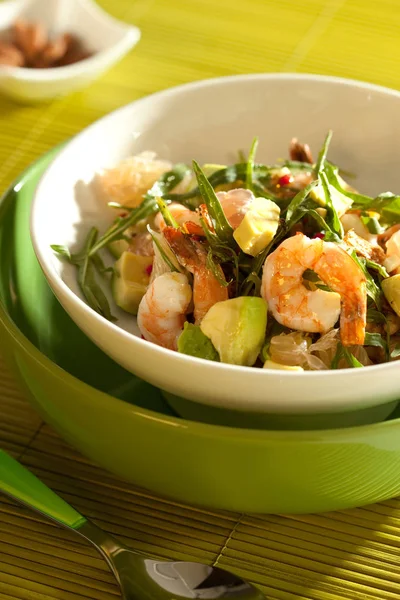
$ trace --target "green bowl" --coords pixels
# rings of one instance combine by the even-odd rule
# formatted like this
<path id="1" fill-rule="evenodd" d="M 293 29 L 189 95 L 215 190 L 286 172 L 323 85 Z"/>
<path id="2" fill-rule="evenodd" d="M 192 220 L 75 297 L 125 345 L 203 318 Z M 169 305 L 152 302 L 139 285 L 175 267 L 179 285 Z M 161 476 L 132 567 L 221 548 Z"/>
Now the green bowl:
<path id="1" fill-rule="evenodd" d="M 40 160 L 28 170 L 4 197 L 0 206 L 0 341 L 4 354 L 28 392 L 33 406 L 67 441 L 98 464 L 125 479 L 151 491 L 184 502 L 216 509 L 264 513 L 302 513 L 327 511 L 363 505 L 400 495 L 400 418 L 395 418 L 372 425 L 333 430 L 299 431 L 263 431 L 219 426 L 185 420 L 174 415 L 158 390 L 134 377 L 115 364 L 87 339 L 64 312 L 50 290 L 33 253 L 29 236 L 29 208 L 37 181 L 52 158 L 54 152 Z"/>

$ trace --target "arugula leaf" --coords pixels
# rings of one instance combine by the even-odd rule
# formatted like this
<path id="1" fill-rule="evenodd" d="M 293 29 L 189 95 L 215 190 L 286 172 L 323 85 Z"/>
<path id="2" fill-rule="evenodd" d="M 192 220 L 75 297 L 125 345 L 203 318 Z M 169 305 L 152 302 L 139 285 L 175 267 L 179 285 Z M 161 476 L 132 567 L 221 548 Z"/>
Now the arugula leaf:
<path id="1" fill-rule="evenodd" d="M 92 260 L 87 258 L 78 268 L 78 281 L 84 295 L 89 305 L 93 309 L 109 320 L 116 320 L 111 313 L 108 301 L 103 291 L 96 281 L 94 265 Z"/>
<path id="2" fill-rule="evenodd" d="M 320 231 L 324 232 L 324 241 L 332 241 L 337 243 L 341 241 L 341 237 L 330 227 L 326 221 L 315 209 L 311 208 L 305 208 L 303 212 L 316 221 L 320 229 Z"/>
<path id="3" fill-rule="evenodd" d="M 329 130 L 319 154 L 317 162 L 315 168 L 315 173 L 317 177 L 320 175 L 324 168 L 327 154 L 331 139 L 333 134 L 332 130 Z"/>
<path id="4" fill-rule="evenodd" d="M 97 312 L 109 320 L 115 320 L 111 313 L 107 299 L 103 291 L 97 283 L 95 275 L 95 269 L 93 261 L 90 256 L 90 251 L 97 239 L 98 230 L 92 226 L 86 239 L 83 252 L 79 255 L 75 255 L 72 259 L 78 267 L 78 282 L 85 297 L 90 307 Z"/>
<path id="5" fill-rule="evenodd" d="M 311 171 L 313 167 L 313 165 L 307 162 L 292 160 L 284 160 L 282 164 L 282 165 L 287 167 L 292 170 L 305 171 Z"/>
<path id="6" fill-rule="evenodd" d="M 390 192 L 385 192 L 374 198 L 366 195 L 346 190 L 341 186 L 338 177 L 339 170 L 337 166 L 331 164 L 327 161 L 324 169 L 330 184 L 343 194 L 353 201 L 352 208 L 357 210 L 370 210 L 380 213 L 386 223 L 391 224 L 400 220 L 400 196 L 394 194 Z"/>
<path id="7" fill-rule="evenodd" d="M 111 201 L 107 203 L 107 205 L 108 207 L 113 208 L 120 210 L 131 212 L 133 209 L 133 207 L 124 205 L 114 201 Z"/>
<path id="8" fill-rule="evenodd" d="M 259 296 L 260 294 L 261 286 L 262 282 L 260 277 L 256 272 L 252 271 L 246 278 L 243 282 L 242 284 L 242 288 L 247 289 L 247 286 L 254 286 L 254 292 L 253 292 L 255 296 Z M 248 293 L 244 293 L 241 295 L 248 295 Z"/>
<path id="9" fill-rule="evenodd" d="M 368 231 L 372 234 L 378 234 L 383 233 L 384 229 L 380 224 L 377 218 L 376 217 L 372 217 L 366 214 L 361 214 L 361 220 L 363 224 L 367 227 Z"/>
<path id="10" fill-rule="evenodd" d="M 324 192 L 327 210 L 329 217 L 329 223 L 327 219 L 330 231 L 333 231 L 339 239 L 339 240 L 343 238 L 343 227 L 333 203 L 330 190 L 329 183 L 325 174 L 322 170 L 319 174 L 319 180 L 321 183 Z"/>
<path id="11" fill-rule="evenodd" d="M 79 252 L 72 255 L 66 246 L 52 245 L 52 249 L 69 262 L 78 268 L 78 283 L 85 298 L 89 306 L 94 310 L 109 320 L 116 320 L 111 313 L 110 307 L 107 299 L 103 291 L 96 281 L 95 270 L 97 269 L 102 275 L 110 270 L 106 269 L 100 256 L 90 257 L 90 251 L 97 239 L 98 235 L 98 230 L 93 226 L 88 233 L 83 249 Z"/>
<path id="12" fill-rule="evenodd" d="M 172 215 L 171 214 L 167 207 L 166 203 L 159 197 L 157 197 L 156 200 L 159 209 L 166 225 L 172 227 L 176 229 L 179 229 L 179 225 Z"/>
<path id="13" fill-rule="evenodd" d="M 58 254 L 71 261 L 71 255 L 70 251 L 67 246 L 63 245 L 50 245 L 51 249 Z"/>
<path id="14" fill-rule="evenodd" d="M 385 324 L 387 323 L 387 319 L 385 315 L 381 312 L 375 309 L 371 308 L 370 307 L 367 311 L 367 322 L 371 322 L 379 324 Z"/>
<path id="15" fill-rule="evenodd" d="M 302 190 L 297 193 L 291 201 L 286 211 L 285 220 L 286 226 L 289 230 L 299 219 L 298 215 L 298 211 L 301 207 L 306 201 L 312 189 L 318 185 L 318 181 L 316 180 L 312 182 Z M 302 214 L 300 218 L 304 215 Z"/>
<path id="16" fill-rule="evenodd" d="M 390 357 L 391 359 L 395 359 L 399 357 L 400 355 L 400 344 L 396 344 L 396 345 L 392 351 L 391 350 Z"/>
<path id="17" fill-rule="evenodd" d="M 386 340 L 383 340 L 386 360 L 390 360 L 388 354 L 391 342 L 391 338 L 390 329 L 387 318 L 385 314 L 370 307 L 367 311 L 367 322 L 370 322 L 378 324 L 382 324 L 385 326 L 386 334 Z M 366 332 L 365 340 L 371 339 L 370 336 L 374 334 Z M 363 345 L 382 345 L 377 343 L 368 343 L 365 341 Z"/>
<path id="18" fill-rule="evenodd" d="M 185 322 L 183 330 L 178 339 L 178 352 L 197 357 L 219 362 L 220 360 L 218 353 L 211 341 L 201 330 L 200 326 Z"/>
<path id="19" fill-rule="evenodd" d="M 147 225 L 147 229 L 150 234 L 155 245 L 160 254 L 161 257 L 169 268 L 171 272 L 183 272 L 172 250 L 163 236 L 158 232 L 153 231 L 149 225 Z"/>
<path id="20" fill-rule="evenodd" d="M 222 279 L 218 269 L 215 263 L 227 263 L 229 262 L 233 264 L 234 277 L 233 280 L 235 284 L 236 296 L 239 282 L 239 257 L 233 248 L 221 242 L 215 233 L 210 230 L 204 218 L 200 216 L 200 223 L 203 229 L 207 241 L 210 247 L 207 257 L 207 265 L 213 273 L 215 278 L 223 285 L 226 286 L 233 282 L 231 281 L 227 282 Z"/>
<path id="21" fill-rule="evenodd" d="M 377 263 L 369 259 L 364 259 L 365 261 L 366 267 L 375 271 L 382 277 L 384 278 L 388 278 L 389 276 L 388 272 L 387 271 L 384 266 Z"/>
<path id="22" fill-rule="evenodd" d="M 355 249 L 348 253 L 359 266 L 365 275 L 366 281 L 367 294 L 374 302 L 379 310 L 381 309 L 382 303 L 383 292 L 377 285 L 375 281 L 368 271 L 366 266 L 367 262 L 366 259 L 357 256 Z M 377 263 L 373 263 L 374 265 Z"/>
<path id="23" fill-rule="evenodd" d="M 329 184 L 333 186 L 337 191 L 351 199 L 353 202 L 352 208 L 357 208 L 364 209 L 369 208 L 368 205 L 373 199 L 369 196 L 368 196 L 354 192 L 350 192 L 342 187 L 338 177 L 339 173 L 339 168 L 335 165 L 332 164 L 326 160 L 324 168 L 324 171 L 327 177 Z"/>
<path id="24" fill-rule="evenodd" d="M 363 196 L 359 196 L 354 203 L 353 208 L 374 211 L 380 213 L 386 223 L 391 224 L 400 220 L 400 196 L 394 194 L 390 192 L 385 192 L 374 198 Z"/>
<path id="25" fill-rule="evenodd" d="M 219 266 L 214 260 L 213 252 L 211 248 L 208 251 L 207 255 L 206 264 L 207 268 L 213 273 L 213 275 L 218 282 L 218 283 L 224 287 L 228 287 L 231 282 L 232 281 L 226 281 L 224 277 L 221 276 L 221 272 L 220 271 Z"/>
<path id="26" fill-rule="evenodd" d="M 361 368 L 365 366 L 349 351 L 347 347 L 343 346 L 343 344 L 339 341 L 335 355 L 330 365 L 331 369 L 338 369 L 339 363 L 342 358 L 346 360 L 349 367 L 356 368 Z"/>
<path id="27" fill-rule="evenodd" d="M 349 366 L 355 368 L 361 368 L 365 366 L 349 351 L 347 347 L 343 346 L 342 345 L 343 352 L 343 356 L 347 361 Z"/>
<path id="28" fill-rule="evenodd" d="M 246 186 L 248 190 L 254 191 L 253 184 L 253 176 L 254 164 L 254 160 L 258 145 L 258 138 L 256 137 L 253 141 L 250 150 L 247 163 L 246 172 Z"/>
<path id="29" fill-rule="evenodd" d="M 193 161 L 193 169 L 196 176 L 200 193 L 206 205 L 214 226 L 216 234 L 221 241 L 229 245 L 233 243 L 233 230 L 228 221 L 224 213 L 220 202 L 211 184 L 196 161 Z"/>
<path id="30" fill-rule="evenodd" d="M 341 343 L 340 342 L 337 344 L 337 348 L 334 356 L 331 362 L 330 368 L 334 370 L 334 369 L 338 369 L 338 366 L 340 361 L 343 357 L 343 347 Z"/>
<path id="31" fill-rule="evenodd" d="M 103 260 L 99 254 L 96 254 L 91 257 L 93 264 L 97 270 L 101 275 L 103 275 L 107 273 L 113 273 L 114 271 L 113 267 L 105 267 Z"/>
<path id="32" fill-rule="evenodd" d="M 385 353 L 385 360 L 389 360 L 389 349 L 388 345 L 387 340 L 384 339 L 380 333 L 372 333 L 366 332 L 365 335 L 364 346 L 372 346 L 379 347 L 383 349 Z"/>

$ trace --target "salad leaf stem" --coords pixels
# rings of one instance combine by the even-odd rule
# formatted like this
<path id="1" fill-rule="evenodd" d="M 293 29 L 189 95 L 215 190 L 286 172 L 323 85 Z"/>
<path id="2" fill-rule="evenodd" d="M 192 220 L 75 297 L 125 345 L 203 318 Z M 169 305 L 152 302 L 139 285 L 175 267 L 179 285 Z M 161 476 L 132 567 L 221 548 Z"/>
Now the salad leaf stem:
<path id="1" fill-rule="evenodd" d="M 332 130 L 329 130 L 325 139 L 322 147 L 318 156 L 318 159 L 315 168 L 315 173 L 317 178 L 323 170 L 325 166 L 325 162 L 326 160 L 327 154 L 332 137 L 333 133 Z"/>
<path id="2" fill-rule="evenodd" d="M 343 346 L 342 345 L 343 356 L 346 360 L 347 361 L 349 366 L 355 368 L 361 368 L 365 366 L 349 351 L 347 347 Z"/>
<path id="3" fill-rule="evenodd" d="M 159 197 L 157 197 L 156 200 L 159 209 L 166 225 L 172 227 L 176 229 L 179 229 L 179 225 L 170 212 L 167 207 L 166 203 Z"/>
<path id="4" fill-rule="evenodd" d="M 89 306 L 94 310 L 109 320 L 116 320 L 111 313 L 108 301 L 103 291 L 97 282 L 95 273 L 96 269 L 102 274 L 108 271 L 105 267 L 103 262 L 100 256 L 96 256 L 94 261 L 90 254 L 90 250 L 96 242 L 98 235 L 98 228 L 92 227 L 88 234 L 83 249 L 79 252 L 73 255 L 65 246 L 51 245 L 52 249 L 78 268 L 78 283 L 85 298 Z"/>
<path id="5" fill-rule="evenodd" d="M 389 347 L 387 342 L 380 333 L 374 333 L 366 332 L 365 335 L 364 346 L 372 346 L 379 347 L 383 349 L 385 354 L 385 360 L 388 361 L 390 357 L 389 352 Z"/>
<path id="6" fill-rule="evenodd" d="M 323 170 L 319 174 L 319 179 L 321 183 L 323 189 L 330 222 L 327 221 L 330 230 L 334 232 L 340 241 L 343 237 L 343 227 L 336 210 L 333 204 L 331 193 L 328 180 Z"/>
<path id="7" fill-rule="evenodd" d="M 207 178 L 199 165 L 196 161 L 193 161 L 193 169 L 196 176 L 200 193 L 206 205 L 214 226 L 216 234 L 220 241 L 225 243 L 231 245 L 233 241 L 233 230 L 228 221 L 223 210 L 220 202 L 210 182 Z"/>
<path id="8" fill-rule="evenodd" d="M 258 138 L 256 137 L 253 141 L 250 150 L 247 163 L 246 172 L 246 186 L 249 190 L 254 192 L 253 182 L 254 160 L 258 145 Z"/>

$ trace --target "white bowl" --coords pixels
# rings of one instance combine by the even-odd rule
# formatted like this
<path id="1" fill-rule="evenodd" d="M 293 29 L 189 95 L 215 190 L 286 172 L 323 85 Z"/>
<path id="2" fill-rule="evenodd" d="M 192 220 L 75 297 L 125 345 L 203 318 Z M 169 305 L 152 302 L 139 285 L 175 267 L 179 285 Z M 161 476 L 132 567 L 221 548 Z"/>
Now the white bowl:
<path id="1" fill-rule="evenodd" d="M 44 23 L 50 30 L 56 33 L 72 32 L 81 38 L 88 49 L 93 52 L 93 56 L 74 64 L 63 67 L 44 69 L 32 69 L 8 66 L 0 66 L 0 90 L 14 99 L 29 101 L 41 101 L 72 92 L 90 83 L 124 56 L 140 40 L 140 30 L 136 27 L 118 21 L 103 10 L 92 0 L 6 0 L 0 3 L 0 31 L 7 29 L 18 18 L 23 18 Z"/>
<path id="2" fill-rule="evenodd" d="M 110 222 L 109 209 L 102 209 L 90 183 L 98 169 L 115 164 L 126 156 L 149 149 L 172 161 L 234 162 L 237 150 L 248 148 L 254 135 L 260 138 L 258 160 L 273 163 L 277 157 L 286 156 L 288 141 L 293 135 L 308 142 L 315 151 L 319 148 L 328 129 L 335 130 L 329 157 L 344 168 L 358 175 L 357 184 L 361 190 L 374 194 L 388 189 L 399 191 L 400 93 L 379 87 L 347 80 L 309 75 L 272 74 L 229 77 L 190 84 L 150 96 L 118 110 L 89 127 L 76 137 L 62 150 L 41 180 L 34 200 L 31 221 L 31 233 L 35 251 L 46 277 L 59 300 L 81 329 L 117 362 L 135 374 L 168 392 L 210 407 L 279 415 L 341 414 L 353 411 L 351 423 L 386 417 L 400 393 L 400 364 L 396 362 L 359 369 L 296 373 L 232 366 L 198 359 L 172 352 L 140 339 L 136 319 L 112 307 L 120 320 L 113 324 L 95 313 L 83 300 L 77 283 L 75 268 L 59 260 L 50 248 L 51 244 L 80 245 L 90 225 L 97 225 L 103 230 Z M 364 417 L 354 421 L 354 411 L 364 412 Z"/>

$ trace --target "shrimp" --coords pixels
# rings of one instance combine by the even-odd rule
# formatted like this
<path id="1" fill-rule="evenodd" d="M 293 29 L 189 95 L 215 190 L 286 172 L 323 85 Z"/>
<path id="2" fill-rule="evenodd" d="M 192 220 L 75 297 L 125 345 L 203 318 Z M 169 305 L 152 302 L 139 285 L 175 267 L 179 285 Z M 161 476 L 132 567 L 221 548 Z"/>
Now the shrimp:
<path id="1" fill-rule="evenodd" d="M 268 256 L 264 264 L 261 290 L 262 296 L 268 303 L 270 311 L 278 322 L 290 328 L 303 331 L 324 333 L 333 328 L 340 314 L 340 334 L 343 345 L 363 345 L 365 336 L 367 299 L 366 294 L 366 278 L 361 269 L 349 254 L 336 244 L 317 239 L 310 239 L 301 233 L 284 240 L 273 253 Z M 306 269 L 312 269 L 332 291 L 330 292 L 319 289 L 312 291 L 303 286 L 302 276 Z"/>
<path id="2" fill-rule="evenodd" d="M 139 329 L 145 339 L 163 347 L 173 350 L 177 350 L 177 341 L 186 320 L 186 314 L 192 298 L 192 291 L 185 274 L 174 272 L 168 272 L 158 277 L 151 283 L 141 301 L 138 310 L 137 321 Z"/>
<path id="3" fill-rule="evenodd" d="M 216 196 L 220 202 L 224 213 L 229 223 L 233 229 L 238 228 L 246 213 L 249 209 L 254 199 L 253 193 L 249 190 L 241 188 L 236 188 L 227 192 L 217 192 Z"/>
<path id="4" fill-rule="evenodd" d="M 179 230 L 171 227 L 166 227 L 163 232 L 165 238 L 181 264 L 193 275 L 193 292 L 194 314 L 196 324 L 199 324 L 210 308 L 217 302 L 229 299 L 227 286 L 223 285 L 206 266 L 207 256 L 207 251 L 201 243 L 191 238 Z M 225 277 L 221 267 L 217 266 L 219 278 L 225 282 Z"/>
<path id="5" fill-rule="evenodd" d="M 194 223 L 199 229 L 199 233 L 203 231 L 201 227 L 200 222 L 199 216 L 197 212 L 191 210 L 183 205 L 179 203 L 174 202 L 168 206 L 168 210 L 172 216 L 179 225 L 183 225 L 187 223 Z M 155 217 L 154 224 L 157 229 L 161 231 L 165 230 L 166 224 L 162 215 L 160 211 Z"/>

